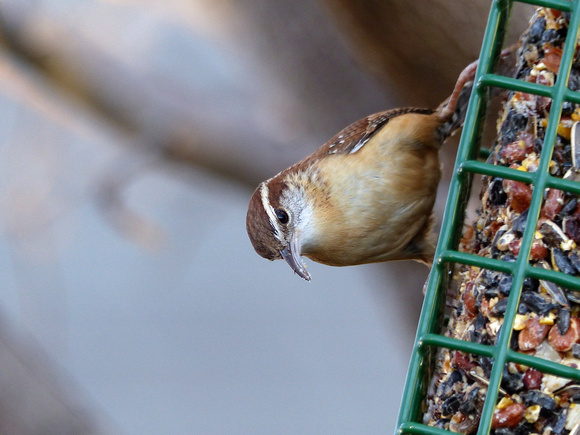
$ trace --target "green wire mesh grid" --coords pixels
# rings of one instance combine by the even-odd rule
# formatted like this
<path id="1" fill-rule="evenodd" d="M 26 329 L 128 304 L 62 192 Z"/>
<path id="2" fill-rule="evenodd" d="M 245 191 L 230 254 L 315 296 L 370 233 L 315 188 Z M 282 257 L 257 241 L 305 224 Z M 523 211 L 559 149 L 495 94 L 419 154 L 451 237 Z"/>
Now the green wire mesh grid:
<path id="1" fill-rule="evenodd" d="M 486 345 L 459 340 L 438 334 L 440 328 L 441 310 L 450 264 L 461 264 L 479 267 L 510 274 L 514 277 L 503 324 L 513 325 L 524 279 L 528 277 L 547 280 L 567 288 L 580 290 L 580 279 L 560 272 L 533 267 L 528 260 L 536 225 L 527 225 L 523 235 L 520 252 L 514 263 L 457 251 L 472 177 L 477 174 L 520 181 L 534 186 L 528 218 L 537 222 L 541 208 L 544 189 L 553 188 L 580 195 L 580 183 L 553 177 L 548 172 L 564 101 L 580 104 L 580 93 L 568 90 L 567 83 L 574 56 L 580 21 L 580 0 L 519 0 L 519 2 L 551 8 L 570 13 L 569 28 L 556 82 L 550 87 L 493 74 L 493 65 L 499 54 L 514 0 L 493 0 L 480 55 L 480 60 L 459 146 L 434 264 L 430 276 L 408 372 L 399 415 L 397 433 L 422 434 L 447 434 L 451 432 L 419 423 L 421 416 L 421 405 L 424 400 L 426 375 L 429 370 L 429 357 L 435 348 L 445 348 L 493 358 L 493 368 L 477 434 L 489 434 L 504 367 L 507 362 L 519 363 L 547 373 L 580 381 L 580 370 L 511 350 L 509 345 L 513 328 L 502 328 L 495 345 Z M 477 161 L 482 122 L 485 115 L 489 87 L 496 87 L 552 98 L 552 104 L 538 170 L 530 173 Z"/>

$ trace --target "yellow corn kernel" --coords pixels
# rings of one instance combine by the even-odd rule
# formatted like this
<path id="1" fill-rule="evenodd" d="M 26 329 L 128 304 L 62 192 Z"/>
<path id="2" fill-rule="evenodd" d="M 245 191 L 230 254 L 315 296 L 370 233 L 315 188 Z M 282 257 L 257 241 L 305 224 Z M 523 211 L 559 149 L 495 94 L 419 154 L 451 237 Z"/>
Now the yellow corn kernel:
<path id="1" fill-rule="evenodd" d="M 557 128 L 557 133 L 561 136 L 569 140 L 571 136 L 571 128 L 563 125 L 564 124 L 559 124 Z"/>
<path id="2" fill-rule="evenodd" d="M 531 406 L 527 408 L 525 412 L 524 417 L 528 423 L 535 423 L 538 419 L 541 408 L 542 407 L 536 404 Z"/>
<path id="3" fill-rule="evenodd" d="M 542 317 L 539 322 L 540 324 L 545 325 L 553 325 L 555 320 L 550 317 Z"/>
<path id="4" fill-rule="evenodd" d="M 498 403 L 496 407 L 496 408 L 500 410 L 506 408 L 514 403 L 510 397 L 503 397 Z"/>
<path id="5" fill-rule="evenodd" d="M 572 239 L 567 240 L 569 241 L 563 242 L 560 245 L 560 246 L 563 251 L 568 251 L 576 249 L 577 245 L 575 241 Z"/>
<path id="6" fill-rule="evenodd" d="M 513 325 L 514 330 L 515 330 L 519 331 L 524 329 L 527 321 L 530 317 L 528 315 L 516 314 L 514 321 L 514 327 Z"/>

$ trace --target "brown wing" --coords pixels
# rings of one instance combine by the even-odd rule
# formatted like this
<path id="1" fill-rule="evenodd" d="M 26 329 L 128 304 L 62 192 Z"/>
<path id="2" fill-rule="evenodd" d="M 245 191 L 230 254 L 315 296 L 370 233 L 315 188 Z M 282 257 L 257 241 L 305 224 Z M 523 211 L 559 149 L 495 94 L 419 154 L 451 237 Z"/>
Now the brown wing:
<path id="1" fill-rule="evenodd" d="M 374 114 L 364 118 L 350 125 L 341 131 L 320 148 L 317 150 L 316 155 L 327 154 L 349 154 L 354 153 L 361 149 L 364 145 L 380 127 L 384 126 L 389 120 L 398 116 L 409 113 L 432 114 L 434 110 L 415 108 L 405 108 L 401 109 L 395 109 Z"/>

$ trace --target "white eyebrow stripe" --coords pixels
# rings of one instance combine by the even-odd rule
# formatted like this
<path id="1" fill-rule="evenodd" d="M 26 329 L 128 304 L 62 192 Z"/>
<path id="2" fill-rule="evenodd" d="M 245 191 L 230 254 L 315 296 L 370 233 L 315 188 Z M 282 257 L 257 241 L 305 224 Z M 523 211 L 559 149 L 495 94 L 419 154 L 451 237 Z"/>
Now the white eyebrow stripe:
<path id="1" fill-rule="evenodd" d="M 283 242 L 283 237 L 274 209 L 270 204 L 269 199 L 269 189 L 264 181 L 260 186 L 260 191 L 263 208 L 264 208 L 268 216 L 270 223 L 274 229 L 274 234 L 277 239 L 281 242 Z"/>

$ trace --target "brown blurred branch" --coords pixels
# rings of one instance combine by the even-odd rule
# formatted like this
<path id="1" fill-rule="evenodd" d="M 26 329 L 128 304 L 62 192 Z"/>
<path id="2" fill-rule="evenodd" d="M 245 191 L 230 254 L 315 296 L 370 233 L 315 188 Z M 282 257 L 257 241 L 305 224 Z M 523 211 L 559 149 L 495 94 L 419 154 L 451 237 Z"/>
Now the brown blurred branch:
<path id="1" fill-rule="evenodd" d="M 474 0 L 467 2 L 460 0 L 386 0 L 325 0 L 329 10 L 338 20 L 350 42 L 353 55 L 383 81 L 395 85 L 406 98 L 406 105 L 425 105 L 436 107 L 449 93 L 459 72 L 472 61 L 478 58 L 490 2 L 486 0 Z M 515 42 L 526 25 L 532 6 L 519 4 L 515 6 L 508 41 Z"/>

